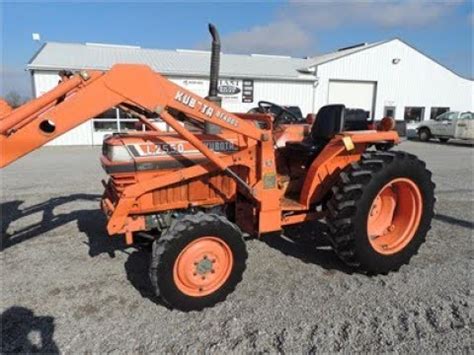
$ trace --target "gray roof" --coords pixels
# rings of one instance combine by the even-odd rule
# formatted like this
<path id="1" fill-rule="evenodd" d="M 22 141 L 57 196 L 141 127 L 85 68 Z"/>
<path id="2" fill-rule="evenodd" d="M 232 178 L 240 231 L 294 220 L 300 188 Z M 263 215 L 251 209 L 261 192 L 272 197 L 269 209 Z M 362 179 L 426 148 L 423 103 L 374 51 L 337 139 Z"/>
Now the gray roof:
<path id="1" fill-rule="evenodd" d="M 209 76 L 210 51 L 180 50 L 168 50 L 146 49 L 130 46 L 119 46 L 100 44 L 81 44 L 48 42 L 40 49 L 27 65 L 27 69 L 33 70 L 38 69 L 48 70 L 68 69 L 72 70 L 89 69 L 108 70 L 113 64 L 121 63 L 145 64 L 164 75 Z M 223 53 L 221 57 L 220 75 L 231 77 L 251 77 L 293 80 L 315 80 L 314 76 L 297 70 L 306 66 L 307 59 L 265 55 L 240 55 Z"/>
<path id="2" fill-rule="evenodd" d="M 207 77 L 209 73 L 210 51 L 146 49 L 134 46 L 86 43 L 87 44 L 70 43 L 46 42 L 38 51 L 27 65 L 27 70 L 55 70 L 66 69 L 73 70 L 88 69 L 107 70 L 117 63 L 146 64 L 156 71 L 166 75 Z M 425 54 L 398 38 L 388 40 L 363 44 L 358 46 L 307 58 L 295 58 L 284 56 L 278 56 L 254 54 L 248 55 L 222 53 L 221 58 L 220 74 L 224 77 L 249 78 L 264 78 L 278 80 L 295 80 L 312 81 L 316 79 L 311 69 L 325 63 L 396 40 L 401 42 L 426 56 Z M 452 71 L 452 70 L 429 57 L 438 64 Z"/>
<path id="3" fill-rule="evenodd" d="M 308 67 L 312 67 L 344 57 L 352 54 L 358 52 L 392 41 L 393 39 L 389 40 L 371 43 L 367 43 L 359 45 L 354 47 L 336 51 L 309 58 L 306 64 Z"/>

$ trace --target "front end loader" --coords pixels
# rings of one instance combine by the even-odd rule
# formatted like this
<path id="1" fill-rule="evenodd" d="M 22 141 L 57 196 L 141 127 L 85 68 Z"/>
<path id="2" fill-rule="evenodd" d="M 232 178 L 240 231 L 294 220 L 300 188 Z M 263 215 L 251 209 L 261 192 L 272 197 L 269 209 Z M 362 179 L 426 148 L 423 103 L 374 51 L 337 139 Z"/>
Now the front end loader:
<path id="1" fill-rule="evenodd" d="M 328 105 L 320 109 L 313 124 L 295 125 L 282 119 L 283 115 L 264 113 L 241 114 L 228 112 L 222 108 L 216 94 L 220 44 L 217 32 L 210 24 L 213 45 L 209 97 L 203 98 L 175 84 L 143 65 L 116 64 L 109 72 L 87 71 L 62 76 L 62 82 L 53 90 L 13 111 L 7 110 L 0 120 L 0 167 L 4 167 L 85 121 L 112 107 L 117 107 L 140 121 L 145 130 L 112 135 L 104 140 L 101 164 L 109 176 L 100 206 L 107 217 L 107 231 L 111 236 L 122 235 L 130 246 L 139 239 L 149 241 L 152 246 L 149 276 L 155 292 L 166 306 L 183 310 L 198 310 L 224 300 L 242 278 L 247 256 L 244 234 L 261 237 L 273 232 L 279 232 L 286 226 L 319 219 L 327 223 L 331 242 L 337 255 L 347 264 L 365 273 L 376 274 L 395 271 L 408 262 L 423 242 L 430 227 L 434 205 L 434 185 L 424 163 L 411 154 L 392 150 L 379 152 L 369 148 L 378 145 L 394 146 L 400 141 L 392 122 L 386 121 L 375 130 L 346 131 L 344 105 Z M 154 124 L 157 119 L 164 121 L 173 131 L 164 133 Z"/>

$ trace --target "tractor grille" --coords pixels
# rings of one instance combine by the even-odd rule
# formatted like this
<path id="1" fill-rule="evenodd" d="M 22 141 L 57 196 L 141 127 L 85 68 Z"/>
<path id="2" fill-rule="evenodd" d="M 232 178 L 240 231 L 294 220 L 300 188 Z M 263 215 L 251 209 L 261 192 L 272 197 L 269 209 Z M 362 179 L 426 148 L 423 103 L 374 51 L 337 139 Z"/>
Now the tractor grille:
<path id="1" fill-rule="evenodd" d="M 129 175 L 117 176 L 117 175 L 111 177 L 111 184 L 112 188 L 117 195 L 120 195 L 126 187 L 136 183 L 136 179 L 133 175 Z"/>

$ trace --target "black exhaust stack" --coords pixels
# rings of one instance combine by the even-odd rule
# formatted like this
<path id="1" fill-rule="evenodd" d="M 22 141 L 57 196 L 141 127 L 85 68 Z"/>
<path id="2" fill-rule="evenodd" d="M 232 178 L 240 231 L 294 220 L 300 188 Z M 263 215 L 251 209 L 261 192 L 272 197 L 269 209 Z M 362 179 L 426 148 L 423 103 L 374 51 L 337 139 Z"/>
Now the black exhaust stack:
<path id="1" fill-rule="evenodd" d="M 209 31 L 212 37 L 212 44 L 210 66 L 210 80 L 208 97 L 205 98 L 210 101 L 219 106 L 221 106 L 222 102 L 222 98 L 218 96 L 218 84 L 219 76 L 220 56 L 221 46 L 220 37 L 216 28 L 213 24 L 209 23 Z"/>

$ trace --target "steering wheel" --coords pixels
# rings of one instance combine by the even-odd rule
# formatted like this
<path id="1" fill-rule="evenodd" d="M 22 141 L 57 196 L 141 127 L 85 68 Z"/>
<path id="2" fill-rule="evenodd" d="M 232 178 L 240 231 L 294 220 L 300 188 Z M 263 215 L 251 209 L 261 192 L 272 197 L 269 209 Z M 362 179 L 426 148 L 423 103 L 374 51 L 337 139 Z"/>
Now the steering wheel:
<path id="1" fill-rule="evenodd" d="M 298 123 L 301 119 L 293 113 L 287 109 L 281 106 L 271 102 L 265 101 L 259 101 L 258 104 L 259 111 L 262 113 L 266 113 L 274 115 L 274 126 L 284 123 L 290 124 L 294 123 Z"/>

